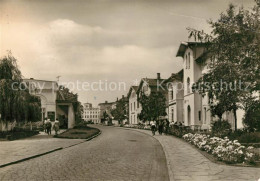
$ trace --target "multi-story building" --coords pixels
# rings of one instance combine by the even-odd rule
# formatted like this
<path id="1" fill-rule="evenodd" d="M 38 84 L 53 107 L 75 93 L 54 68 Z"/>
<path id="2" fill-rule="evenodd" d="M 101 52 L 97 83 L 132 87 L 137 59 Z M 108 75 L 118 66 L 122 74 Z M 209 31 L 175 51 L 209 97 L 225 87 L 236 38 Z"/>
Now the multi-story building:
<path id="1" fill-rule="evenodd" d="M 100 112 L 99 108 L 92 107 L 92 104 L 90 103 L 85 103 L 83 106 L 83 117 L 84 121 L 88 121 L 86 122 L 90 121 L 96 124 L 100 123 Z"/>
<path id="2" fill-rule="evenodd" d="M 204 129 L 210 129 L 211 124 L 214 119 L 211 115 L 209 108 L 209 100 L 207 95 L 203 96 L 197 92 L 192 92 L 192 87 L 193 83 L 197 82 L 203 75 L 209 71 L 212 60 L 210 56 L 207 56 L 207 52 L 205 48 L 205 44 L 198 42 L 182 42 L 179 48 L 176 57 L 183 57 L 183 76 L 182 80 L 183 84 L 183 109 L 184 115 L 183 117 L 185 125 L 194 128 L 198 126 Z M 230 123 L 233 130 L 235 125 L 233 114 L 229 112 L 223 113 L 223 118 L 226 118 Z M 242 128 L 242 123 L 243 111 L 238 109 L 237 114 L 237 118 L 238 128 Z"/>
<path id="3" fill-rule="evenodd" d="M 138 97 L 137 92 L 138 86 L 131 86 L 129 91 L 127 97 L 129 101 L 129 118 L 128 118 L 129 120 L 129 124 L 138 124 L 139 122 L 138 115 L 140 112 L 140 106 L 141 106 L 139 102 L 138 101 Z"/>
<path id="4" fill-rule="evenodd" d="M 138 124 L 140 121 L 138 117 L 142 110 L 142 107 L 139 101 L 139 96 L 142 94 L 146 94 L 144 95 L 149 96 L 152 92 L 156 92 L 158 91 L 162 92 L 166 99 L 166 104 L 168 104 L 167 90 L 164 86 L 163 81 L 164 83 L 165 79 L 161 79 L 160 74 L 161 73 L 157 73 L 157 78 L 142 78 L 139 84 L 139 86 L 134 86 L 130 87 L 130 89 L 128 93 L 129 105 L 129 124 Z M 166 111 L 168 114 L 168 106 L 165 107 L 167 107 Z M 146 120 L 149 121 L 151 120 Z"/>

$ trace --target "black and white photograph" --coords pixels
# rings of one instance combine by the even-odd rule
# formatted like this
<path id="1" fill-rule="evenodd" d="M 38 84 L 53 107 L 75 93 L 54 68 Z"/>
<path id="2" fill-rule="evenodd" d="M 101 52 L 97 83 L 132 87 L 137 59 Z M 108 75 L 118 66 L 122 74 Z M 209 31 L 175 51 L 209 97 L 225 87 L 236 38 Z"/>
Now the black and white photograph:
<path id="1" fill-rule="evenodd" d="M 260 0 L 0 0 L 0 181 L 260 181 Z"/>

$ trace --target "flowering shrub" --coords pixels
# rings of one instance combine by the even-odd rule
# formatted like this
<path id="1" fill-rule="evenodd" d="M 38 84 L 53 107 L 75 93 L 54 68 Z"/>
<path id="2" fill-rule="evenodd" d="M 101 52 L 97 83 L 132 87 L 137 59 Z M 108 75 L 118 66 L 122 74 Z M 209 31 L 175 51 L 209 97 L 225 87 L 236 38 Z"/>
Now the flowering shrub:
<path id="1" fill-rule="evenodd" d="M 214 155 L 216 157 L 220 160 L 229 163 L 245 163 L 243 162 L 249 163 L 253 163 L 258 159 L 258 155 L 256 155 L 253 151 L 253 147 L 247 147 L 243 146 L 236 140 L 233 141 L 229 140 L 226 136 L 224 139 L 217 137 L 212 137 L 208 135 L 202 134 L 196 134 L 188 133 L 183 136 L 184 139 L 197 147 L 202 150 Z"/>

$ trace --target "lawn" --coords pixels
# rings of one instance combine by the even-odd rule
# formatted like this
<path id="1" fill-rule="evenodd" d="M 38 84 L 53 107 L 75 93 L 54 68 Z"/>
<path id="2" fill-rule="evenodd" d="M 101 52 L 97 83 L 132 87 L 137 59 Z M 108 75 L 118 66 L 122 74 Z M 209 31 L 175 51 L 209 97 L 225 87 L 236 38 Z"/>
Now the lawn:
<path id="1" fill-rule="evenodd" d="M 54 137 L 61 138 L 78 139 L 86 139 L 91 137 L 99 133 L 100 131 L 100 130 L 96 128 L 86 127 L 76 127 L 72 129 L 69 129 L 66 131 Z"/>

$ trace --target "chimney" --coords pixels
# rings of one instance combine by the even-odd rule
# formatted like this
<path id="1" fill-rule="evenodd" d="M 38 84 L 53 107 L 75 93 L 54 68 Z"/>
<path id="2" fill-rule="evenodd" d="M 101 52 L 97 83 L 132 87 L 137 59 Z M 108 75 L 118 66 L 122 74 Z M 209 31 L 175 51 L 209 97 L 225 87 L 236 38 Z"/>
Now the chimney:
<path id="1" fill-rule="evenodd" d="M 157 73 L 157 80 L 160 80 L 161 79 L 160 74 L 161 73 Z"/>
<path id="2" fill-rule="evenodd" d="M 118 102 L 118 98 L 117 96 L 117 100 Z"/>
<path id="3" fill-rule="evenodd" d="M 108 101 L 105 101 L 105 103 L 108 103 Z"/>
<path id="4" fill-rule="evenodd" d="M 122 98 L 124 98 L 124 95 L 122 95 Z"/>

